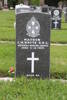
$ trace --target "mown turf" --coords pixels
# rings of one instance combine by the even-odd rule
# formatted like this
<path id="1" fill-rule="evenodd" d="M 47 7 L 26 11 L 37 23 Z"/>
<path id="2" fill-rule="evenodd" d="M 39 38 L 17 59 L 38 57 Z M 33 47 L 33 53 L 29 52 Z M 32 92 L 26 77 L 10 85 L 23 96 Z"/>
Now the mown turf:
<path id="1" fill-rule="evenodd" d="M 51 33 L 51 42 L 54 43 L 67 43 L 67 29 L 62 29 L 60 30 L 52 30 Z M 66 24 L 66 26 L 67 26 L 67 25 Z"/>
<path id="2" fill-rule="evenodd" d="M 14 13 L 16 12 L 12 11 L 0 11 L 0 40 L 15 40 L 16 33 L 15 32 L 14 26 L 15 18 L 15 14 Z"/>
<path id="3" fill-rule="evenodd" d="M 8 12 L 4 11 L 0 11 L 0 40 L 5 40 L 3 41 L 8 40 L 14 41 L 16 37 L 16 33 L 14 29 L 15 15 L 15 11 L 6 11 Z M 51 42 L 56 42 L 67 43 L 67 37 L 66 39 L 67 35 L 67 23 L 64 22 L 64 15 L 62 18 L 62 26 L 61 30 L 52 30 L 51 33 Z"/>
<path id="4" fill-rule="evenodd" d="M 13 66 L 15 69 L 15 45 L 11 44 L 0 44 L 0 76 L 3 76 L 8 75 L 8 71 L 11 66 Z"/>
<path id="5" fill-rule="evenodd" d="M 7 82 L 3 83 L 5 82 L 0 82 L 0 100 L 67 100 L 67 85 L 66 83 L 62 83 L 58 81 L 52 82 L 54 81 L 49 80 L 45 80 L 39 79 L 41 80 L 34 79 L 20 78 L 22 79 L 18 79 L 15 81 L 11 82 Z"/>
<path id="6" fill-rule="evenodd" d="M 63 78 L 67 79 L 67 46 L 51 46 L 51 49 L 50 56 L 51 54 L 50 59 L 50 71 L 52 78 L 54 76 L 55 79 L 56 77 L 59 78 Z M 11 66 L 13 66 L 15 69 L 15 52 L 16 54 L 15 49 L 15 44 L 0 44 L 0 74 L 4 75 L 8 75 L 8 71 Z"/>
<path id="7" fill-rule="evenodd" d="M 67 72 L 67 46 L 51 46 L 51 60 L 52 72 L 57 72 L 55 71 L 62 72 Z"/>
<path id="8" fill-rule="evenodd" d="M 52 75 L 52 76 L 60 78 L 62 77 L 67 79 L 67 46 L 51 46 L 51 51 L 50 56 L 51 54 L 50 59 L 50 71 Z"/>

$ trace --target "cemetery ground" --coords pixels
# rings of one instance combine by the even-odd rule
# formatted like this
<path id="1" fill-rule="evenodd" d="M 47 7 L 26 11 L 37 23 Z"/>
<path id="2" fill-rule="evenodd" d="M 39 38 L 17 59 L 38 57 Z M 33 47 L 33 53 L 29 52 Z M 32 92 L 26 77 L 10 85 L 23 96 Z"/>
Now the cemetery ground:
<path id="1" fill-rule="evenodd" d="M 1 54 L 0 59 L 0 75 L 3 76 L 5 75 L 6 76 L 8 75 L 8 71 L 11 66 L 13 66 L 15 69 L 15 41 L 16 33 L 14 27 L 15 17 L 15 13 L 14 11 L 10 11 L 4 12 L 6 11 L 0 11 L 0 56 Z M 50 53 L 50 61 L 51 59 L 50 63 L 51 61 L 50 65 L 51 63 L 50 67 L 50 71 L 52 78 L 53 76 L 57 77 L 67 79 L 67 46 L 63 45 L 60 46 L 56 45 L 55 46 L 51 46 Z M 64 17 L 62 17 L 62 26 L 61 30 L 51 30 L 51 44 L 54 43 L 58 44 L 59 43 L 67 44 L 67 23 L 64 22 Z M 55 76 L 56 75 L 58 76 Z"/>
<path id="2" fill-rule="evenodd" d="M 40 80 L 35 79 L 33 80 L 34 79 L 21 78 L 19 79 L 14 80 L 16 81 L 8 82 L 0 82 L 0 100 L 67 100 L 67 83 L 63 83 L 58 81 L 44 80 L 40 79 Z"/>
<path id="3" fill-rule="evenodd" d="M 35 100 L 67 100 L 67 83 L 58 81 L 47 80 L 37 79 L 28 79 L 24 77 L 22 78 L 14 80 L 16 81 L 10 82 L 0 82 L 0 100 L 30 100 L 28 99 Z M 15 16 L 14 11 L 10 11 L 4 12 L 5 11 L 0 11 L 0 77 L 10 76 L 8 72 L 9 68 L 12 66 L 13 66 L 15 70 L 15 51 L 16 53 L 15 44 L 15 39 L 16 33 L 14 28 Z M 56 45 L 51 45 L 50 52 L 50 74 L 51 79 L 62 79 L 67 80 L 67 46 L 63 45 L 64 44 L 67 44 L 67 23 L 64 22 L 64 17 L 62 17 L 62 26 L 61 30 L 51 30 L 51 44 L 56 43 Z M 57 45 L 58 43 L 62 44 L 62 45 Z"/>

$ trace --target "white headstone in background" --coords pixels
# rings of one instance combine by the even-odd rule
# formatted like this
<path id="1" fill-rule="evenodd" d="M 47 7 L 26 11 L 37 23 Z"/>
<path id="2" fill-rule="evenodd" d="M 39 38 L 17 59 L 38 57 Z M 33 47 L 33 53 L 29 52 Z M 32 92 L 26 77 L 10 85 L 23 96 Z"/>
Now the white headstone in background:
<path id="1" fill-rule="evenodd" d="M 67 22 L 67 7 L 65 7 L 63 8 L 64 16 L 65 22 Z"/>
<path id="2" fill-rule="evenodd" d="M 6 0 L 4 0 L 4 8 L 8 8 L 8 1 Z"/>
<path id="3" fill-rule="evenodd" d="M 52 21 L 52 28 L 59 29 L 61 29 L 61 22 L 62 10 L 58 8 L 53 8 L 55 9 L 52 9 L 51 13 L 52 19 L 51 17 Z"/>

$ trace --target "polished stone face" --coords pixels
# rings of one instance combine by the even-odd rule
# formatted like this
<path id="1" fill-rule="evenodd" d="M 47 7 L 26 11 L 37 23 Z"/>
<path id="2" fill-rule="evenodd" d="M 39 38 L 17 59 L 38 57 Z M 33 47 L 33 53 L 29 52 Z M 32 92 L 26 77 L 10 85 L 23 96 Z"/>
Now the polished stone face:
<path id="1" fill-rule="evenodd" d="M 22 13 L 24 14 L 20 14 L 16 15 L 16 76 L 19 76 L 24 75 L 29 76 L 42 77 L 44 78 L 49 77 L 49 73 L 50 59 L 50 16 L 48 14 L 40 13 Z"/>
<path id="2" fill-rule="evenodd" d="M 61 16 L 62 12 L 61 9 L 55 9 L 57 8 L 53 9 L 52 9 L 51 13 L 52 19 L 52 28 L 58 29 L 56 28 L 60 29 L 61 27 Z"/>

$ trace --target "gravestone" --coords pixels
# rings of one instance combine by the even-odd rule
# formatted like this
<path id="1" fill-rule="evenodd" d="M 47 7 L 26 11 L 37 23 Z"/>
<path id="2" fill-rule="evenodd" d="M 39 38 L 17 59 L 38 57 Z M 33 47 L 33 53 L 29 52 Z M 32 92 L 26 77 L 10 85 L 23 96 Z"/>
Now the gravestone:
<path id="1" fill-rule="evenodd" d="M 44 78 L 49 77 L 49 73 L 50 59 L 50 18 L 49 14 L 46 14 L 42 12 L 38 12 L 39 10 L 38 11 L 33 9 L 33 10 L 29 7 L 27 7 L 27 9 L 22 6 L 18 5 L 17 7 L 16 5 L 16 12 L 15 10 L 16 14 L 16 76 L 20 76 L 24 75 L 28 77 L 32 76 L 35 77 L 40 77 Z M 25 11 L 23 10 L 24 8 L 25 10 Z"/>
<path id="2" fill-rule="evenodd" d="M 4 0 L 4 8 L 7 9 L 8 7 L 8 0 Z"/>
<path id="3" fill-rule="evenodd" d="M 60 9 L 54 8 L 56 9 L 52 9 L 51 14 L 52 19 L 51 17 L 52 21 L 52 23 L 51 27 L 55 29 L 61 29 L 61 17 L 62 13 L 61 9 Z"/>
<path id="4" fill-rule="evenodd" d="M 48 5 L 44 5 L 43 7 L 42 5 L 42 12 L 48 13 L 49 12 L 49 8 Z"/>
<path id="5" fill-rule="evenodd" d="M 52 6 L 48 6 L 49 8 L 49 12 L 50 16 L 53 8 L 54 9 L 56 8 Z"/>
<path id="6" fill-rule="evenodd" d="M 63 10 L 64 14 L 65 22 L 67 22 L 67 7 L 64 7 Z"/>

